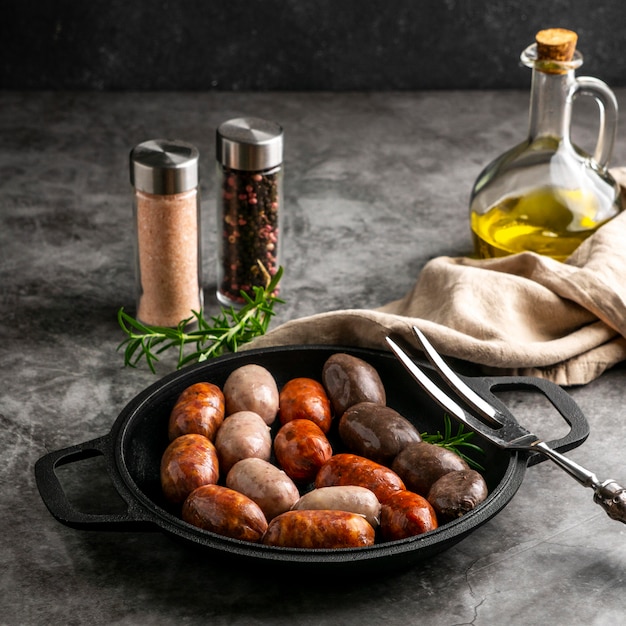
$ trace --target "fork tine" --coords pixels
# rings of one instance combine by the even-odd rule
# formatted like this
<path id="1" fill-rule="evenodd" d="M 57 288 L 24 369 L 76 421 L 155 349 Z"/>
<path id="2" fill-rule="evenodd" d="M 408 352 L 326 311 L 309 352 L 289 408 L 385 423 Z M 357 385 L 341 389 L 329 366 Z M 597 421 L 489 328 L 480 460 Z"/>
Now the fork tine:
<path id="1" fill-rule="evenodd" d="M 412 360 L 390 337 L 386 337 L 386 341 L 403 365 L 429 395 L 443 408 L 451 413 L 455 418 L 464 423 L 468 424 L 467 414 L 459 405 L 435 384 Z"/>
<path id="2" fill-rule="evenodd" d="M 506 447 L 506 443 L 488 424 L 467 412 L 446 393 L 432 380 L 425 374 L 422 370 L 389 336 L 385 338 L 390 347 L 402 364 L 427 394 L 445 410 L 449 412 L 454 418 L 474 431 L 481 434 L 485 438 L 501 447 Z"/>
<path id="3" fill-rule="evenodd" d="M 413 325 L 413 330 L 422 348 L 428 359 L 445 382 L 472 408 L 476 411 L 492 425 L 496 427 L 502 426 L 502 422 L 498 419 L 499 413 L 497 409 L 491 405 L 474 391 L 463 381 L 458 376 L 446 363 L 420 329 Z"/>

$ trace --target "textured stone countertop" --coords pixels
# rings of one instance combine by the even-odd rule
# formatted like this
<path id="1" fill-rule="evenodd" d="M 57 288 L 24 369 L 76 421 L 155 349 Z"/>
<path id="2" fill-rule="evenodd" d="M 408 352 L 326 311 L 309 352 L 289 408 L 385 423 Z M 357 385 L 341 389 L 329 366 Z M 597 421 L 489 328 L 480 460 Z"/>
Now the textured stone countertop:
<path id="1" fill-rule="evenodd" d="M 229 569 L 160 532 L 77 530 L 57 522 L 44 506 L 35 483 L 34 463 L 45 454 L 107 434 L 121 409 L 144 388 L 159 379 L 145 369 L 125 369 L 116 347 L 123 337 L 115 319 L 119 306 L 134 308 L 131 209 L 127 157 L 132 146 L 151 137 L 175 137 L 195 143 L 200 150 L 204 221 L 204 269 L 208 308 L 214 307 L 214 128 L 224 120 L 247 113 L 281 122 L 286 132 L 284 299 L 275 324 L 305 315 L 342 308 L 371 308 L 400 297 L 410 289 L 424 264 L 436 255 L 468 255 L 471 245 L 466 208 L 472 183 L 487 161 L 526 136 L 528 97 L 526 92 L 324 93 L 0 93 L 0 365 L 1 377 L 0 624 L 424 624 L 524 624 L 603 625 L 623 622 L 625 613 L 626 527 L 612 520 L 591 500 L 593 495 L 549 462 L 529 468 L 514 499 L 496 516 L 452 548 L 407 570 L 352 579 L 287 577 Z M 603 477 L 626 481 L 624 458 L 626 373 L 620 365 L 588 385 L 569 390 L 590 421 L 591 435 L 570 457 Z M 76 502 L 108 501 L 111 484 L 97 458 L 58 468 Z M 511 404 L 519 420 L 549 436 L 563 427 L 543 404 L 513 395 Z M 594 143 L 594 109 L 582 107 L 575 131 L 582 145 Z M 626 164 L 626 138 L 619 136 L 613 164 Z M 173 366 L 165 360 L 158 371 L 161 377 Z M 619 100 L 626 105 L 626 91 L 617 91 Z"/>

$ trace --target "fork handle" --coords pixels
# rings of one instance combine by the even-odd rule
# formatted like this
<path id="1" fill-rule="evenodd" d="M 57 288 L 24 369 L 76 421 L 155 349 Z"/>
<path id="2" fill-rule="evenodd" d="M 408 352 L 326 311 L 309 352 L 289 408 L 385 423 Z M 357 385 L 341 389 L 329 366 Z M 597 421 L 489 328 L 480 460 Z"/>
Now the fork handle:
<path id="1" fill-rule="evenodd" d="M 626 523 L 626 490 L 615 481 L 610 478 L 595 488 L 594 501 L 602 507 L 612 519 Z"/>
<path id="2" fill-rule="evenodd" d="M 626 490 L 613 479 L 609 479 L 601 483 L 594 474 L 569 458 L 552 449 L 544 442 L 539 442 L 531 447 L 540 452 L 553 461 L 581 484 L 594 490 L 594 501 L 602 507 L 612 519 L 626 523 Z"/>

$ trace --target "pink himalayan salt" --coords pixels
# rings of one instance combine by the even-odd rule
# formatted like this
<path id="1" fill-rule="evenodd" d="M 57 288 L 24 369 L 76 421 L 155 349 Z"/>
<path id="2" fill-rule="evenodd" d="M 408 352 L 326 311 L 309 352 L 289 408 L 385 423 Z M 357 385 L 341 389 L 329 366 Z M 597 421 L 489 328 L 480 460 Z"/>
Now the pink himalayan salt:
<path id="1" fill-rule="evenodd" d="M 200 311 L 202 304 L 202 290 L 199 277 L 200 273 L 198 248 L 200 226 L 198 222 L 197 199 L 197 189 L 169 195 L 155 195 L 136 190 L 137 247 L 139 276 L 140 281 L 137 316 L 141 322 L 151 325 L 174 327 L 182 320 L 193 316 L 191 311 Z"/>

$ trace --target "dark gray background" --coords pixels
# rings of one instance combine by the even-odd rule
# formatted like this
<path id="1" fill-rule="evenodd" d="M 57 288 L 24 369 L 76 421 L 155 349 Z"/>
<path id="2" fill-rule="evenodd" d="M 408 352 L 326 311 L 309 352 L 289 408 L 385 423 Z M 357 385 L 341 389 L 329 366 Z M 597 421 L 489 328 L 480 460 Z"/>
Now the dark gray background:
<path id="1" fill-rule="evenodd" d="M 208 90 L 237 91 L 280 90 L 311 91 L 519 88 L 528 86 L 529 74 L 518 62 L 519 54 L 541 28 L 559 26 L 577 30 L 585 64 L 580 73 L 597 76 L 615 87 L 626 85 L 626 10 L 622 0 L 143 0 L 4 0 L 0 30 L 0 89 L 139 90 Z"/>

